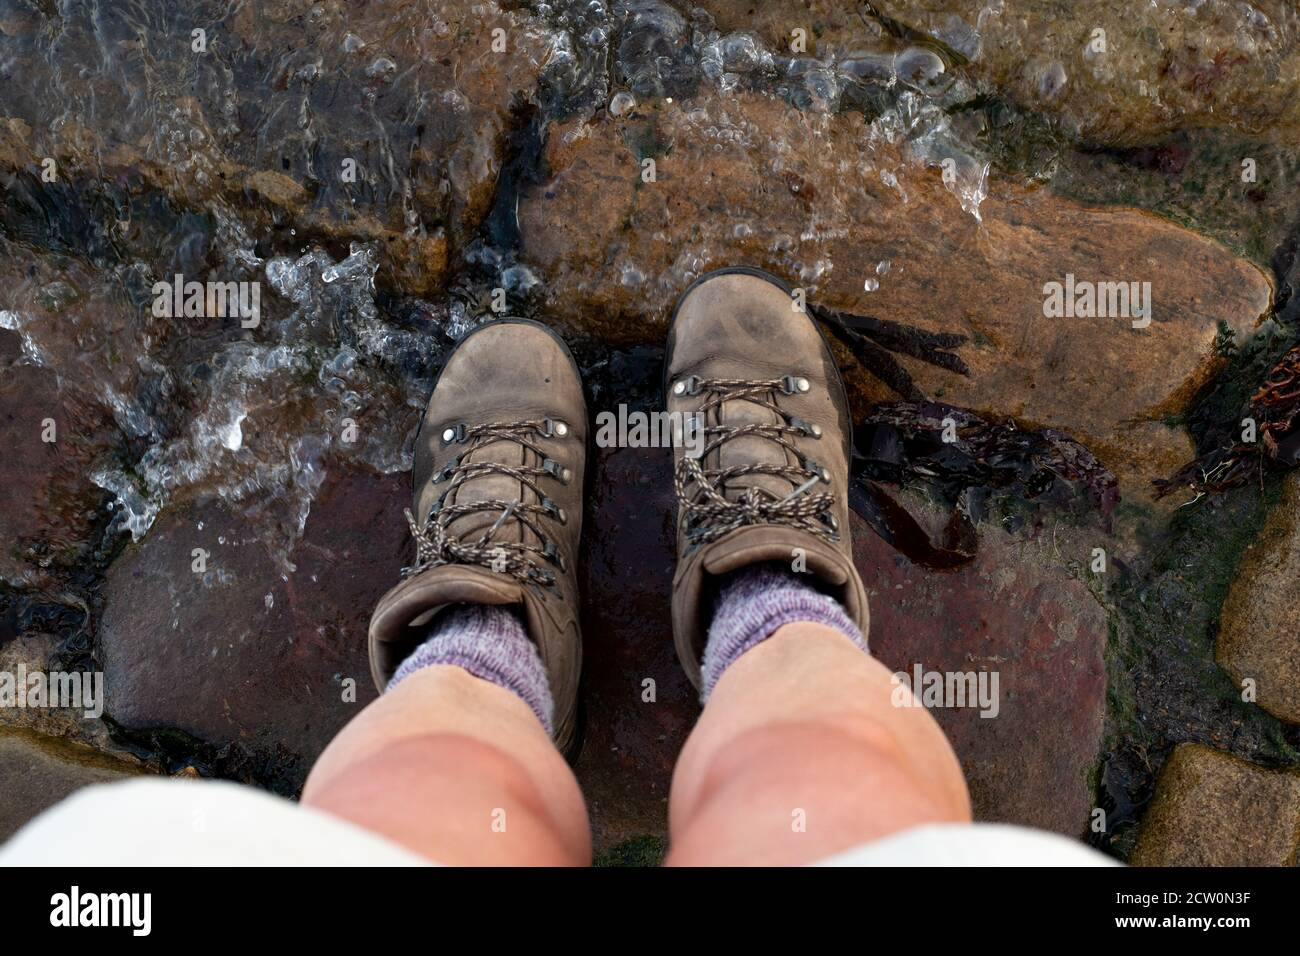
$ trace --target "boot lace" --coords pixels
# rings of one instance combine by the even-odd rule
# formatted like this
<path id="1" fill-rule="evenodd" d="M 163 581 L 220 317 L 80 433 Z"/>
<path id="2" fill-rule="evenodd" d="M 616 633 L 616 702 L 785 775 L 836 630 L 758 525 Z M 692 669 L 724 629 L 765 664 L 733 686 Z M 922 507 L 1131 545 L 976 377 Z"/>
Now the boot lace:
<path id="1" fill-rule="evenodd" d="M 821 437 L 821 428 L 786 413 L 780 406 L 776 395 L 806 392 L 811 387 L 806 379 L 790 375 L 773 380 L 705 379 L 689 376 L 674 383 L 674 395 L 705 395 L 697 411 L 706 417 L 726 401 L 744 400 L 775 412 L 780 422 L 729 425 L 725 423 L 703 427 L 705 444 L 699 457 L 682 456 L 675 473 L 676 495 L 683 509 L 687 541 L 693 546 L 703 545 L 745 525 L 782 524 L 830 541 L 838 541 L 838 525 L 833 513 L 836 498 L 830 492 L 812 490 L 820 482 L 829 482 L 829 472 L 792 443 L 791 437 Z M 779 444 L 798 464 L 749 463 L 716 469 L 705 469 L 701 462 L 725 443 L 743 435 L 759 436 Z M 783 497 L 750 485 L 737 501 L 726 498 L 725 488 L 748 475 L 775 475 L 790 481 L 795 489 Z"/>
<path id="2" fill-rule="evenodd" d="M 550 419 L 453 426 L 444 433 L 443 444 L 468 443 L 466 450 L 453 458 L 432 479 L 434 483 L 449 482 L 420 523 L 408 508 L 405 514 L 417 547 L 416 561 L 402 571 L 403 578 L 445 564 L 474 564 L 513 576 L 526 584 L 554 586 L 557 574 L 543 563 L 565 571 L 564 559 L 539 522 L 544 518 L 565 523 L 568 517 L 543 491 L 537 481 L 548 477 L 566 484 L 571 477 L 570 471 L 548 457 L 533 436 L 567 435 L 567 425 Z M 538 498 L 535 502 L 496 498 L 446 504 L 448 498 L 466 482 L 490 475 L 504 475 L 516 480 Z M 468 461 L 479 448 L 497 441 L 512 442 L 535 454 L 541 465 L 509 465 L 496 461 Z M 469 541 L 447 530 L 454 521 L 472 513 L 500 511 L 500 517 L 475 540 Z M 531 531 L 542 544 L 493 540 L 506 521 L 514 521 Z"/>

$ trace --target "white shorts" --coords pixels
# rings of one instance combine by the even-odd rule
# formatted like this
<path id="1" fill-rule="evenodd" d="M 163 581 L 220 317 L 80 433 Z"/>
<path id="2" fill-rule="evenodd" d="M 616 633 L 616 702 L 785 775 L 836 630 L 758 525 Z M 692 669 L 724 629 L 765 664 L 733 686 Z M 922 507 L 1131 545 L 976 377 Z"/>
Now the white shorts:
<path id="1" fill-rule="evenodd" d="M 324 812 L 246 786 L 222 781 L 142 779 L 85 788 L 32 820 L 0 849 L 0 866 L 234 866 L 431 865 L 428 860 L 384 838 Z M 1002 824 L 928 825 L 844 851 L 817 864 L 827 866 L 932 866 L 939 865 L 1080 866 L 1112 865 L 1116 862 L 1076 841 L 1053 834 Z"/>

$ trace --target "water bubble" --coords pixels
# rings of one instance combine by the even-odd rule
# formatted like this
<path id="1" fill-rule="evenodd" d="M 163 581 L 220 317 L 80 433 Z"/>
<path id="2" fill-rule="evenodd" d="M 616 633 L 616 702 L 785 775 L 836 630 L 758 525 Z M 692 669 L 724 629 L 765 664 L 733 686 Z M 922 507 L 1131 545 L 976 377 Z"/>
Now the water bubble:
<path id="1" fill-rule="evenodd" d="M 920 47 L 910 47 L 897 55 L 894 62 L 895 71 L 902 82 L 922 91 L 934 90 L 944 84 L 946 67 L 943 60 L 934 51 Z"/>
<path id="2" fill-rule="evenodd" d="M 397 65 L 393 60 L 385 56 L 382 56 L 375 59 L 366 70 L 366 75 L 372 78 L 386 78 L 397 70 Z"/>
<path id="3" fill-rule="evenodd" d="M 624 91 L 616 94 L 610 101 L 608 109 L 611 116 L 622 116 L 628 113 L 636 107 L 636 99 L 629 93 Z"/>
<path id="4" fill-rule="evenodd" d="M 752 34 L 732 34 L 720 40 L 718 46 L 723 66 L 726 71 L 740 73 L 749 72 L 759 68 L 762 62 L 761 51 Z"/>
<path id="5" fill-rule="evenodd" d="M 884 259 L 879 262 L 876 267 L 876 272 L 878 276 L 884 276 L 889 272 L 891 264 L 889 259 Z"/>
<path id="6" fill-rule="evenodd" d="M 869 293 L 876 291 L 879 287 L 879 281 L 874 277 L 868 277 L 864 283 L 864 290 Z"/>

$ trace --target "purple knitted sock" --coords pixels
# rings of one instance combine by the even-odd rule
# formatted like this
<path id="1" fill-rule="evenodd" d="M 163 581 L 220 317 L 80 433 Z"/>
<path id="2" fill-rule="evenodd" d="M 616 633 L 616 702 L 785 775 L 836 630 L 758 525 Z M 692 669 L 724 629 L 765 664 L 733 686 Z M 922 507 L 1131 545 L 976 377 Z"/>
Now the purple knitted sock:
<path id="1" fill-rule="evenodd" d="M 549 734 L 553 732 L 552 721 L 554 706 L 546 672 L 536 646 L 528 637 L 522 620 L 511 608 L 503 606 L 464 604 L 452 606 L 438 615 L 431 625 L 428 638 L 401 663 L 388 685 L 389 689 L 414 672 L 432 665 L 451 665 L 460 667 L 477 677 L 515 693 L 533 710 Z"/>
<path id="2" fill-rule="evenodd" d="M 760 564 L 740 569 L 725 578 L 715 603 L 702 666 L 702 703 L 706 702 L 722 673 L 746 651 L 767 639 L 783 625 L 794 622 L 811 622 L 825 625 L 841 632 L 865 652 L 869 652 L 867 642 L 856 625 L 836 600 L 818 591 L 782 565 Z"/>

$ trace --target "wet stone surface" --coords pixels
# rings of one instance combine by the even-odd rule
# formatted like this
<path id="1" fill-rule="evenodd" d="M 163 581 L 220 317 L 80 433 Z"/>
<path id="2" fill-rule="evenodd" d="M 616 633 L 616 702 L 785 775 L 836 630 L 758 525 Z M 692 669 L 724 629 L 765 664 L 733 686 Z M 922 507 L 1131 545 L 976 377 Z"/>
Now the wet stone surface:
<path id="1" fill-rule="evenodd" d="M 699 712 L 698 695 L 676 659 L 668 604 L 675 557 L 671 453 L 660 449 L 620 449 L 601 453 L 596 460 L 597 478 L 584 528 L 584 697 L 586 709 L 583 746 L 575 766 L 592 819 L 596 855 L 645 834 L 666 837 L 669 784 L 677 756 Z"/>
<path id="2" fill-rule="evenodd" d="M 971 368 L 969 378 L 903 358 L 921 388 L 954 404 L 1065 430 L 1086 442 L 1125 479 L 1129 493 L 1143 498 L 1150 479 L 1186 458 L 1192 446 L 1163 419 L 1180 413 L 1217 368 L 1210 353 L 1221 325 L 1245 337 L 1268 309 L 1272 292 L 1265 274 L 1216 245 L 1161 220 L 1127 210 L 1085 208 L 1046 193 L 1012 191 L 982 199 L 961 181 L 950 191 L 939 173 L 905 158 L 910 147 L 882 120 L 868 126 L 857 113 L 812 117 L 770 97 L 744 94 L 726 98 L 702 95 L 689 105 L 654 107 L 597 126 L 567 125 L 553 129 L 546 154 L 553 177 L 522 206 L 523 254 L 550 278 L 544 292 L 548 310 L 606 338 L 659 338 L 673 303 L 690 276 L 737 261 L 772 269 L 818 304 L 969 338 L 958 353 Z M 1150 277 L 1151 323 L 1140 329 L 1140 316 L 1045 316 L 1045 282 L 1113 282 L 1134 269 Z M 654 188 L 639 179 L 645 158 L 656 160 Z M 858 377 L 864 397 L 882 398 L 878 382 Z M 592 194 L 604 197 L 600 210 L 587 209 Z M 1106 381 L 1125 381 L 1122 391 L 1106 388 Z"/>
<path id="3" fill-rule="evenodd" d="M 15 85 L 3 102 L 7 149 L 0 153 L 17 170 L 52 157 L 69 177 L 120 177 L 190 210 L 224 220 L 241 232 L 250 211 L 273 243 L 303 236 L 379 241 L 389 254 L 384 279 L 411 292 L 437 289 L 446 273 L 449 247 L 471 237 L 489 206 L 513 99 L 534 87 L 551 53 L 550 36 L 526 15 L 502 11 L 496 4 L 387 0 L 359 3 L 280 0 L 233 9 L 221 3 L 135 3 L 101 11 L 97 3 L 66 5 L 57 12 L 18 3 L 0 35 L 0 50 L 7 74 L 48 80 Z M 238 256 L 245 266 L 257 253 L 247 235 Z M 493 50 L 495 29 L 510 37 L 505 50 Z M 78 62 L 83 69 L 51 73 L 51 64 Z M 131 190 L 117 194 L 123 204 L 131 203 Z"/>
<path id="4" fill-rule="evenodd" d="M 871 646 L 875 655 L 896 671 L 998 672 L 997 716 L 983 719 L 978 708 L 934 709 L 967 774 L 977 819 L 1019 823 L 1081 837 L 1088 823 L 1105 719 L 1106 676 L 1103 658 L 1107 635 L 1107 614 L 1084 583 L 1072 577 L 1068 557 L 1056 550 L 1050 531 L 1023 542 L 991 526 L 983 529 L 977 562 L 962 570 L 941 575 L 915 565 L 855 518 L 855 559 L 871 599 Z M 675 660 L 668 609 L 674 547 L 670 456 L 656 449 L 625 449 L 601 454 L 585 541 L 585 665 L 586 735 L 576 770 L 591 809 L 598 855 L 640 834 L 666 836 L 668 787 L 675 760 L 699 710 L 695 693 Z M 646 701 L 647 680 L 653 681 L 654 701 Z"/>
<path id="5" fill-rule="evenodd" d="M 409 492 L 405 477 L 339 470 L 332 472 L 315 503 L 299 543 L 288 557 L 292 567 L 277 567 L 241 519 L 217 502 L 162 517 L 142 548 L 130 548 L 110 569 L 104 588 L 105 611 L 100 630 L 100 651 L 105 665 L 109 715 L 128 730 L 170 726 L 217 747 L 236 742 L 291 766 L 299 782 L 330 738 L 375 695 L 366 652 L 366 626 L 372 606 L 395 581 L 406 558 L 407 536 L 403 512 Z"/>

